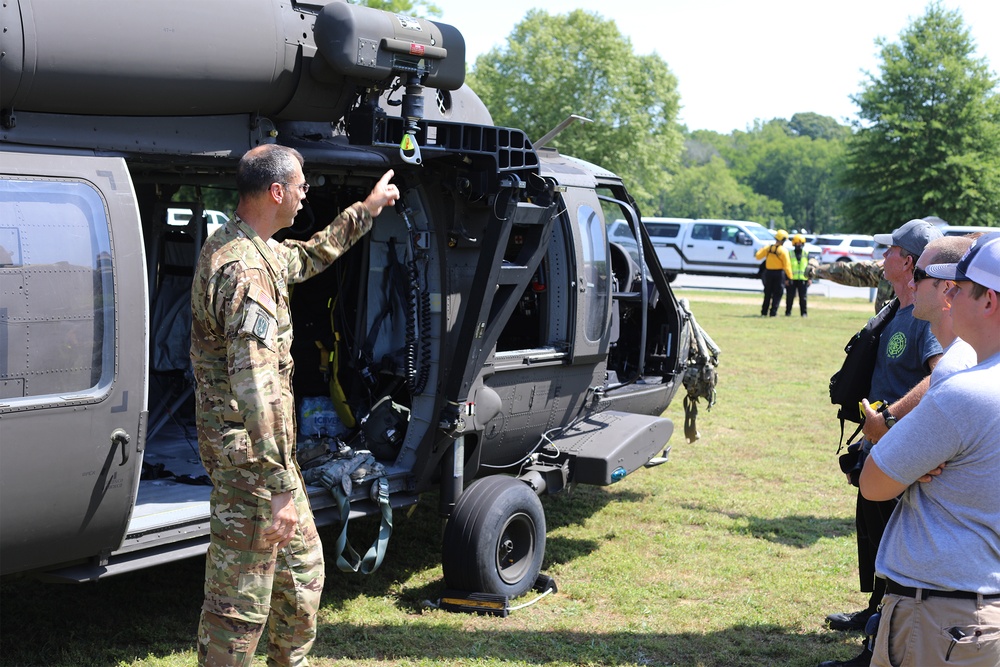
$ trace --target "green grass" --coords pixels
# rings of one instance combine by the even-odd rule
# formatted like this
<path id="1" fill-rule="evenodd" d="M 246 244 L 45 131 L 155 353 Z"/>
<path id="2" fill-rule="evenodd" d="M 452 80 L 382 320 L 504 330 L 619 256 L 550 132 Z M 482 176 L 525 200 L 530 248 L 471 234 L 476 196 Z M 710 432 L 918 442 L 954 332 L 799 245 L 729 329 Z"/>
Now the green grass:
<path id="1" fill-rule="evenodd" d="M 319 667 L 441 665 L 524 666 L 545 665 L 812 666 L 824 659 L 853 657 L 859 639 L 823 628 L 826 613 L 859 609 L 868 598 L 857 591 L 853 516 L 855 494 L 838 471 L 835 453 L 840 433 L 827 393 L 828 378 L 841 363 L 843 345 L 873 311 L 869 302 L 811 297 L 809 318 L 758 318 L 760 297 L 683 291 L 699 320 L 722 348 L 718 405 L 708 412 L 702 402 L 698 422 L 702 439 L 689 445 L 683 438 L 683 409 L 679 398 L 666 414 L 676 423 L 669 463 L 606 488 L 584 487 L 544 500 L 549 528 L 544 572 L 555 578 L 559 592 L 504 618 L 454 614 L 422 607 L 423 600 L 437 600 L 443 586 L 440 564 L 441 523 L 432 497 L 408 518 L 399 515 L 384 565 L 372 577 L 342 575 L 330 564 L 312 665 Z M 4 581 L 0 590 L 0 665 L 178 667 L 195 663 L 194 646 L 204 564 L 199 558 L 81 586 L 46 585 L 22 578 Z M 372 525 L 352 526 L 352 541 L 363 542 Z M 333 545 L 335 532 L 323 531 L 326 544 Z"/>

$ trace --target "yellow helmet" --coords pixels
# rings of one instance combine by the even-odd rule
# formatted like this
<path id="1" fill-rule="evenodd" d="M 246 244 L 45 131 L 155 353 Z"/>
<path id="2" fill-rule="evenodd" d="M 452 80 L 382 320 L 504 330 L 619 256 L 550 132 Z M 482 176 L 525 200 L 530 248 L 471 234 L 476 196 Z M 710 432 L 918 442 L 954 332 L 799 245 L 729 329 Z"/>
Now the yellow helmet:
<path id="1" fill-rule="evenodd" d="M 805 245 L 806 241 L 803 235 L 799 234 L 793 235 L 792 241 L 793 245 Z"/>
<path id="2" fill-rule="evenodd" d="M 788 238 L 788 234 L 784 229 L 780 229 L 775 232 L 775 237 L 776 241 L 782 242 Z"/>

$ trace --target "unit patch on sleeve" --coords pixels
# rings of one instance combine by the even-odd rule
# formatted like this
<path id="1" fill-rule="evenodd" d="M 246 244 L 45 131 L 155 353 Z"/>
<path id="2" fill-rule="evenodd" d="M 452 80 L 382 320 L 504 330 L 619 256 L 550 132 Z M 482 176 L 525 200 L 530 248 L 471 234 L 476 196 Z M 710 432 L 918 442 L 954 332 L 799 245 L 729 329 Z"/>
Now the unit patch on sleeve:
<path id="1" fill-rule="evenodd" d="M 269 349 L 276 350 L 276 333 L 277 329 L 276 310 L 276 305 L 272 297 L 265 292 L 259 285 L 251 284 L 248 289 L 247 298 L 245 303 L 243 324 L 240 330 L 240 334 L 247 334 L 256 338 Z"/>

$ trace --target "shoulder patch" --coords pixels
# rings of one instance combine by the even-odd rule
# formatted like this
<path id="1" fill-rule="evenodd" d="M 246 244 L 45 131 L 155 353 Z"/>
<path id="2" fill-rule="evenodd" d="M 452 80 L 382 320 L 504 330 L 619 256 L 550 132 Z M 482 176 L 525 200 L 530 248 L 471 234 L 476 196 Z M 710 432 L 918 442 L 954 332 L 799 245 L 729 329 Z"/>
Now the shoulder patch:
<path id="1" fill-rule="evenodd" d="M 242 325 L 239 331 L 240 335 L 248 335 L 258 340 L 269 349 L 276 350 L 276 343 L 277 321 L 274 316 L 267 313 L 259 302 L 249 299 L 244 314 Z"/>
<path id="2" fill-rule="evenodd" d="M 263 288 L 256 284 L 250 284 L 248 288 L 247 298 L 251 299 L 258 304 L 272 317 L 276 317 L 277 311 L 276 304 L 274 300 Z"/>

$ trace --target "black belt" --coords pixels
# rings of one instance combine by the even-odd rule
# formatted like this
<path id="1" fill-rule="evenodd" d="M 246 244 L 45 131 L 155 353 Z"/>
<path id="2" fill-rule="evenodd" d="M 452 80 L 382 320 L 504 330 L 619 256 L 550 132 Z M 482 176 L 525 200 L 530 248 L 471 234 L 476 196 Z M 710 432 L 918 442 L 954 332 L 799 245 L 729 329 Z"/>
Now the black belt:
<path id="1" fill-rule="evenodd" d="M 930 597 L 939 597 L 959 599 L 977 599 L 979 594 L 967 591 L 957 591 L 937 590 L 922 588 L 920 589 L 904 586 L 890 579 L 886 579 L 886 593 L 924 600 Z M 982 595 L 982 599 L 987 600 L 1000 599 L 1000 593 L 996 594 L 986 594 Z"/>

